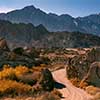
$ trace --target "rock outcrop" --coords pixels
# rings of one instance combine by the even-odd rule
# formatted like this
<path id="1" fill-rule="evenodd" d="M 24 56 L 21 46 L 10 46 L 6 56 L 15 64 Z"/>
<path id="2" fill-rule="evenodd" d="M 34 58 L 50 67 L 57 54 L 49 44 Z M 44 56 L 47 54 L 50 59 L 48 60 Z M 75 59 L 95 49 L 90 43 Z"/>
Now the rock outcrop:
<path id="1" fill-rule="evenodd" d="M 1 69 L 3 65 L 6 64 L 13 66 L 21 65 L 25 65 L 30 67 L 38 63 L 39 64 L 43 63 L 39 61 L 41 60 L 38 60 L 38 61 L 34 58 L 39 58 L 39 53 L 38 53 L 33 50 L 32 50 L 29 52 L 26 51 L 22 48 L 15 48 L 15 49 L 11 51 L 8 46 L 7 42 L 4 38 L 0 38 L 0 67 Z"/>
<path id="2" fill-rule="evenodd" d="M 67 76 L 69 79 L 73 78 L 77 78 L 83 81 L 80 82 L 84 82 L 85 81 L 91 84 L 96 86 L 100 86 L 100 48 L 94 48 L 84 54 L 80 54 L 75 56 L 74 57 L 69 59 L 68 64 L 68 66 L 66 68 Z"/>
<path id="3" fill-rule="evenodd" d="M 91 64 L 88 72 L 86 76 L 82 79 L 81 83 L 84 82 L 86 82 L 87 80 L 87 82 L 96 86 L 100 87 L 100 62 L 95 62 Z"/>
<path id="4" fill-rule="evenodd" d="M 8 49 L 7 41 L 5 40 L 6 39 L 1 37 L 0 40 L 0 49 L 7 51 L 10 51 L 9 47 Z"/>
<path id="5" fill-rule="evenodd" d="M 40 76 L 39 84 L 42 86 L 43 90 L 48 91 L 52 91 L 54 88 L 54 81 L 53 77 L 51 73 L 48 69 L 43 69 L 41 73 L 41 78 Z"/>

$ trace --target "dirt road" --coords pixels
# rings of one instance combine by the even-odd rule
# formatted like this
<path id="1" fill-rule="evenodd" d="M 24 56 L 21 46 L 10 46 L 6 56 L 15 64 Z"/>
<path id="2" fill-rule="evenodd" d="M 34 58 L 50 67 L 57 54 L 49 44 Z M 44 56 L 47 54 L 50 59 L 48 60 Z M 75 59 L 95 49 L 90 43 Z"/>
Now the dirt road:
<path id="1" fill-rule="evenodd" d="M 78 88 L 77 88 L 71 84 L 69 80 L 66 78 L 66 74 L 65 69 L 61 69 L 56 71 L 55 71 L 52 73 L 55 80 L 58 82 L 57 85 L 58 90 L 63 94 L 63 96 L 62 100 L 91 100 L 91 96 L 86 93 L 85 91 Z"/>

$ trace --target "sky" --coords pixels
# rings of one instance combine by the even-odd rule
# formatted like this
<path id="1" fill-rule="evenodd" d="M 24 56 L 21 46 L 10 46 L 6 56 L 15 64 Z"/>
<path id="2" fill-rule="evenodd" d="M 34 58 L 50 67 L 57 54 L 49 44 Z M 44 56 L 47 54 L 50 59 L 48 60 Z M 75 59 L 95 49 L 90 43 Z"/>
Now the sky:
<path id="1" fill-rule="evenodd" d="M 26 6 L 33 5 L 37 8 L 39 8 L 44 11 L 48 13 L 53 12 L 51 13 L 55 13 L 59 15 L 64 14 L 68 14 L 74 17 L 78 17 L 81 16 L 79 17 L 86 16 L 92 14 L 100 13 L 100 0 L 0 0 L 0 13 L 5 12 L 5 13 L 15 9 L 20 9 Z"/>

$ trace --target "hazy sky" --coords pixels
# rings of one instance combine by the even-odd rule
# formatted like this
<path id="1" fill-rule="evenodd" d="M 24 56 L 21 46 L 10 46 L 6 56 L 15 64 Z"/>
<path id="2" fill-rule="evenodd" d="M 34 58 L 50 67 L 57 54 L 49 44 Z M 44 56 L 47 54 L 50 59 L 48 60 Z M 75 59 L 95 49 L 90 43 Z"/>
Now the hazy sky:
<path id="1" fill-rule="evenodd" d="M 61 14 L 69 14 L 76 17 L 77 16 L 84 16 L 95 13 L 100 13 L 100 0 L 0 0 L 0 12 L 7 12 L 12 10 L 15 9 L 23 8 L 25 6 L 29 5 L 33 5 L 37 8 L 39 8 L 48 13 L 50 12 L 55 13 L 60 15 Z"/>

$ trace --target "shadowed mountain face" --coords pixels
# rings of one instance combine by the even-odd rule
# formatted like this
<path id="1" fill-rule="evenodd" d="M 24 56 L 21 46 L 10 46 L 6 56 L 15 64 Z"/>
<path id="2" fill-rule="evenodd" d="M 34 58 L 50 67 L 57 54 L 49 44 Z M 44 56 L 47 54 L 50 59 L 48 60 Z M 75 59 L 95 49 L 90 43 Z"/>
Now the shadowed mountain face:
<path id="1" fill-rule="evenodd" d="M 29 23 L 29 24 L 20 23 L 18 24 L 12 24 L 11 22 L 7 21 L 0 20 L 0 37 L 2 37 L 6 38 L 7 41 L 8 39 L 9 44 L 16 47 L 17 46 L 23 46 L 28 45 L 30 46 L 32 42 L 32 41 L 36 41 L 40 40 L 39 41 L 49 33 L 43 25 L 40 25 L 36 27 Z"/>
<path id="2" fill-rule="evenodd" d="M 36 26 L 36 27 L 31 24 L 23 24 L 25 23 L 14 24 L 8 21 L 6 21 L 0 20 L 0 37 L 2 37 L 6 38 L 7 41 L 11 48 L 22 46 L 22 47 L 25 46 L 29 46 L 40 47 L 38 48 L 43 47 L 49 48 L 54 47 L 59 47 L 63 48 L 68 47 L 87 47 L 96 46 L 100 46 L 100 37 L 94 35 L 77 32 L 51 32 L 47 31 L 45 27 L 42 25 Z"/>
<path id="3" fill-rule="evenodd" d="M 71 16 L 67 14 L 64 14 L 59 16 L 55 14 L 50 13 L 48 14 L 39 9 L 38 9 L 33 6 L 28 6 L 24 8 L 19 10 L 15 10 L 7 13 L 7 14 L 4 13 L 0 14 L 0 19 L 7 20 L 8 20 L 14 23 L 31 23 L 36 26 L 41 24 L 46 27 L 49 31 L 68 31 L 70 32 L 75 31 L 79 31 L 85 33 L 90 33 L 98 35 L 100 35 L 100 14 L 94 14 L 89 16 L 83 17 L 74 18 Z"/>

